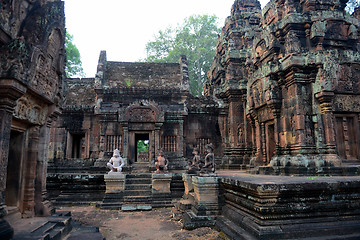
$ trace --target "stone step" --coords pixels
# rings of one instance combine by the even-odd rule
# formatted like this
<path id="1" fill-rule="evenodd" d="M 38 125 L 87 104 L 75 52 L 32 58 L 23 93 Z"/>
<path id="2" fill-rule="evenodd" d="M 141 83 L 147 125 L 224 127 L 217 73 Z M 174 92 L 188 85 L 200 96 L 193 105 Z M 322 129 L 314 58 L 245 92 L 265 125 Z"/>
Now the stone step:
<path id="1" fill-rule="evenodd" d="M 136 203 L 151 202 L 152 198 L 151 196 L 124 196 L 124 203 Z"/>
<path id="2" fill-rule="evenodd" d="M 152 174 L 150 173 L 144 173 L 140 174 L 128 174 L 126 175 L 126 179 L 139 178 L 147 179 L 151 179 L 152 178 Z"/>
<path id="3" fill-rule="evenodd" d="M 129 178 L 131 179 L 126 179 L 125 182 L 126 186 L 128 184 L 151 184 L 152 180 L 148 178 Z"/>
<path id="4" fill-rule="evenodd" d="M 40 226 L 32 231 L 31 233 L 37 235 L 39 235 L 43 233 L 47 233 L 49 232 L 57 226 L 57 223 L 51 222 L 46 222 L 44 225 Z"/>
<path id="5" fill-rule="evenodd" d="M 125 203 L 121 202 L 107 202 L 105 203 L 105 202 L 100 205 L 101 209 L 117 210 L 120 210 L 122 206 Z"/>
<path id="6" fill-rule="evenodd" d="M 150 189 L 148 190 L 125 190 L 124 193 L 124 197 L 127 196 L 151 196 L 152 193 Z"/>
<path id="7" fill-rule="evenodd" d="M 20 220 L 16 225 L 16 233 L 13 238 L 13 240 L 59 240 L 64 238 L 72 228 L 71 223 L 71 216 L 61 216 L 53 215 L 55 216 L 41 218 L 29 219 Z M 15 226 L 15 224 L 12 225 Z"/>
<path id="8" fill-rule="evenodd" d="M 219 229 L 232 239 L 247 240 L 255 240 L 256 238 L 245 231 L 244 229 L 237 225 L 233 222 L 223 217 L 218 217 L 218 218 L 216 221 L 216 228 Z"/>
<path id="9" fill-rule="evenodd" d="M 152 206 L 149 204 L 124 204 L 121 209 L 123 211 L 148 211 L 152 210 Z"/>
<path id="10" fill-rule="evenodd" d="M 132 184 L 128 185 L 129 184 L 125 185 L 125 191 L 128 190 L 151 190 L 152 186 L 151 184 Z"/>

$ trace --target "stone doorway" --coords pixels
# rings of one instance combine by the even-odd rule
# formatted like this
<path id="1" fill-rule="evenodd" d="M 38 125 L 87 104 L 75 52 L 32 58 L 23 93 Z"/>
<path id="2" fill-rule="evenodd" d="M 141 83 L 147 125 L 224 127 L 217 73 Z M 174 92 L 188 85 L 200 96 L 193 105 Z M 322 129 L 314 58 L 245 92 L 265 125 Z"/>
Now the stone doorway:
<path id="1" fill-rule="evenodd" d="M 359 154 L 360 154 L 359 147 L 359 129 L 358 116 L 354 114 L 355 115 L 349 114 L 336 114 L 335 117 L 336 121 L 336 125 L 335 129 L 336 133 L 336 137 L 337 151 L 340 157 L 346 160 L 350 160 L 352 161 L 360 159 Z"/>
<path id="2" fill-rule="evenodd" d="M 83 157 L 84 148 L 85 134 L 86 133 L 69 133 L 68 138 L 68 145 L 67 158 L 71 158 L 78 159 Z"/>
<path id="3" fill-rule="evenodd" d="M 149 133 L 135 133 L 135 162 L 149 162 L 150 143 Z"/>
<path id="4" fill-rule="evenodd" d="M 275 132 L 274 123 L 272 122 L 266 124 L 266 157 L 267 163 L 271 163 L 270 162 L 275 153 L 276 146 L 275 139 Z"/>
<path id="5" fill-rule="evenodd" d="M 22 183 L 22 169 L 24 154 L 24 140 L 25 136 L 24 132 L 21 132 L 12 130 L 10 137 L 9 150 L 7 170 L 6 190 L 5 197 L 5 202 L 9 209 L 9 210 L 14 209 L 19 209 L 21 201 Z"/>

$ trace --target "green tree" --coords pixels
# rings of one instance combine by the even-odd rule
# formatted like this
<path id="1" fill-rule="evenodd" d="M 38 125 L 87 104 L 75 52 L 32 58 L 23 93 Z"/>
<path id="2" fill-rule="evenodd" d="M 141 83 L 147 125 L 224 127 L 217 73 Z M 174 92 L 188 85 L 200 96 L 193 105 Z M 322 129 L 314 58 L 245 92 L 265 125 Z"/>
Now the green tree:
<path id="1" fill-rule="evenodd" d="M 350 13 L 351 14 L 352 14 L 355 8 L 360 6 L 360 0 L 349 0 L 347 4 L 346 11 Z"/>
<path id="2" fill-rule="evenodd" d="M 148 151 L 149 149 L 149 141 L 147 140 L 139 140 L 137 143 L 137 150 L 138 154 L 139 152 Z"/>
<path id="3" fill-rule="evenodd" d="M 175 28 L 169 27 L 164 30 L 160 30 L 153 41 L 147 42 L 146 47 L 147 57 L 144 61 L 151 62 L 178 62 L 180 55 L 186 55 L 188 61 L 190 84 L 190 90 L 193 95 L 198 96 L 202 94 L 202 87 L 207 77 L 207 72 L 212 63 L 215 52 L 217 40 L 217 36 L 220 32 L 220 29 L 217 25 L 218 18 L 214 15 L 194 15 L 185 19 L 183 23 Z"/>
<path id="4" fill-rule="evenodd" d="M 73 36 L 67 32 L 66 35 L 65 40 L 66 60 L 65 73 L 66 71 L 66 77 L 73 77 L 77 76 L 80 77 L 84 77 L 85 75 L 83 71 L 82 64 L 80 56 L 80 53 L 77 47 L 73 43 Z"/>

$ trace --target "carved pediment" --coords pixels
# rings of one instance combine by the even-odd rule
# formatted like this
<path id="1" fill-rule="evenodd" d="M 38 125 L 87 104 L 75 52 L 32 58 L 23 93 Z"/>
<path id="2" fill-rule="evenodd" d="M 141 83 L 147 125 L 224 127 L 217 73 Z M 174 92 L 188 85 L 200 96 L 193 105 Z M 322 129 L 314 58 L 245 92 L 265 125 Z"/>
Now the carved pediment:
<path id="1" fill-rule="evenodd" d="M 159 121 L 160 115 L 160 111 L 158 106 L 154 103 L 144 100 L 133 103 L 125 110 L 125 118 L 124 120 L 128 122 L 151 122 L 151 123 Z"/>

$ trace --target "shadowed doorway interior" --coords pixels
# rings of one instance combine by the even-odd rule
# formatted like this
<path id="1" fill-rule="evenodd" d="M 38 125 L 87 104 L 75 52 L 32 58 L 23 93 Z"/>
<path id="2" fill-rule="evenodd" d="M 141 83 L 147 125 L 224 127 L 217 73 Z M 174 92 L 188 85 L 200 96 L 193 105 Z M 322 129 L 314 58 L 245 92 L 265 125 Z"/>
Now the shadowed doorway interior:
<path id="1" fill-rule="evenodd" d="M 149 138 L 149 134 L 147 133 L 142 133 L 140 134 L 135 134 L 135 150 L 136 154 L 135 158 L 135 162 L 148 162 L 149 160 L 149 144 L 150 146 Z"/>
<path id="2" fill-rule="evenodd" d="M 10 139 L 9 152 L 7 171 L 6 191 L 5 198 L 6 205 L 12 208 L 18 208 L 20 200 L 21 194 L 21 173 L 22 165 L 23 153 L 24 133 L 16 131 L 11 131 Z"/>

